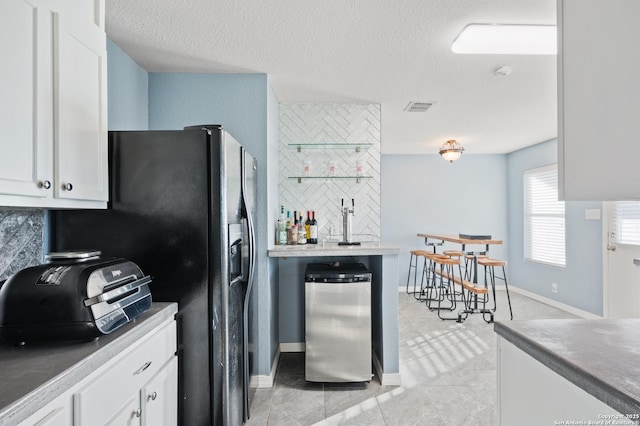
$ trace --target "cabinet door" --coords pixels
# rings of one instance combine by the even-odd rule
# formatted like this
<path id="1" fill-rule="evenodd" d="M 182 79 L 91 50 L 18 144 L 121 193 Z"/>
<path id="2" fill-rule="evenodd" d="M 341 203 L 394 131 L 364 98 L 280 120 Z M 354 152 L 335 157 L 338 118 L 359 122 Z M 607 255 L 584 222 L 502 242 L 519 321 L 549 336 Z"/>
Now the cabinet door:
<path id="1" fill-rule="evenodd" d="M 640 81 L 637 74 L 640 67 L 640 50 L 637 45 L 640 34 L 636 21 L 640 13 L 640 2 L 636 0 L 559 0 L 558 5 L 558 28 L 559 44 L 558 67 L 559 121 L 558 148 L 560 198 L 567 200 L 623 200 L 640 199 L 640 168 L 637 163 L 640 156 L 640 145 L 637 141 L 640 125 L 637 114 L 640 110 Z"/>
<path id="2" fill-rule="evenodd" d="M 54 135 L 56 175 L 55 193 L 57 197 L 66 199 L 108 201 L 107 155 L 106 70 L 106 35 L 100 28 L 91 23 L 72 22 L 59 13 L 54 13 L 54 92 L 55 106 Z"/>
<path id="3" fill-rule="evenodd" d="M 177 424 L 177 357 L 173 356 L 169 362 L 146 384 L 141 393 L 142 419 L 142 424 L 148 426 L 172 426 Z"/>
<path id="4" fill-rule="evenodd" d="M 0 4 L 0 55 L 3 59 L 0 69 L 0 80 L 2 87 L 0 101 L 0 194 L 14 194 L 32 197 L 47 197 L 52 193 L 52 189 L 46 189 L 44 183 L 53 181 L 51 145 L 53 129 L 52 83 L 50 77 L 52 69 L 51 44 L 52 29 L 50 12 L 41 0 L 3 0 Z"/>
<path id="5" fill-rule="evenodd" d="M 120 426 L 124 425 L 129 426 L 137 426 L 141 424 L 141 415 L 139 395 L 137 393 L 131 397 L 121 409 L 116 412 L 113 417 L 108 420 L 105 424 L 107 425 Z"/>

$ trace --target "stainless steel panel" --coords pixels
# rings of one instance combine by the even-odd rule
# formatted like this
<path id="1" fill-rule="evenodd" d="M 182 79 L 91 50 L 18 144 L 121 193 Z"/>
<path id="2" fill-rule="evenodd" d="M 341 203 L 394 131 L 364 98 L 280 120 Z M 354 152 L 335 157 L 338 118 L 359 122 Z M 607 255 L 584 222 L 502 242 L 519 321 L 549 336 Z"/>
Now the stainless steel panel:
<path id="1" fill-rule="evenodd" d="M 244 296 L 243 315 L 243 383 L 244 393 L 243 397 L 244 413 L 244 421 L 248 420 L 250 416 L 250 407 L 257 385 L 257 371 L 258 331 L 257 316 L 258 308 L 257 304 L 258 298 L 254 289 L 255 279 L 256 242 L 255 231 L 255 223 L 257 200 L 257 164 L 255 158 L 243 148 L 242 153 L 242 185 L 244 220 L 249 241 L 245 246 L 247 250 L 243 254 L 243 259 L 247 268 L 246 292 Z"/>
<path id="2" fill-rule="evenodd" d="M 356 283 L 305 283 L 305 327 L 306 335 L 305 380 L 317 382 L 353 382 L 368 381 L 372 378 L 371 337 L 371 282 L 358 282 Z"/>

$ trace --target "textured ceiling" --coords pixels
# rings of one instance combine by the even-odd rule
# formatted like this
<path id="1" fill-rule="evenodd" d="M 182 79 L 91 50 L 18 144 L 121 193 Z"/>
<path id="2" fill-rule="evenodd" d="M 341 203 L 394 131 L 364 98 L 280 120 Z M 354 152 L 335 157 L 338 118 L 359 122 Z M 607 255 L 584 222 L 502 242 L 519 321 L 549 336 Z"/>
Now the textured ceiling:
<path id="1" fill-rule="evenodd" d="M 279 103 L 368 102 L 381 104 L 382 153 L 435 153 L 446 139 L 457 139 L 465 148 L 465 154 L 504 153 L 557 137 L 556 99 L 556 56 L 494 55 L 455 55 L 450 48 L 452 41 L 468 23 L 556 24 L 555 0 L 165 0 L 107 0 L 107 35 L 145 70 L 152 72 L 190 72 L 267 73 Z M 427 101 L 436 103 L 425 113 L 403 111 L 410 101 Z M 514 71 L 506 77 L 496 77 L 493 71 L 504 64 Z"/>

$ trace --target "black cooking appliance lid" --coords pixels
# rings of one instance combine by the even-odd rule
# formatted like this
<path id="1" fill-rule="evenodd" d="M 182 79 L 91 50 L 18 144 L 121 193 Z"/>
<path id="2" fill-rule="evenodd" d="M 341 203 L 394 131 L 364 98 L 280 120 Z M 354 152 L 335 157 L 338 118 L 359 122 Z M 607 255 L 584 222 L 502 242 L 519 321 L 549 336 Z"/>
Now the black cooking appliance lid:
<path id="1" fill-rule="evenodd" d="M 72 250 L 55 252 L 51 252 L 44 257 L 47 262 L 56 262 L 60 261 L 73 262 L 80 262 L 92 260 L 97 259 L 101 256 L 101 250 Z"/>

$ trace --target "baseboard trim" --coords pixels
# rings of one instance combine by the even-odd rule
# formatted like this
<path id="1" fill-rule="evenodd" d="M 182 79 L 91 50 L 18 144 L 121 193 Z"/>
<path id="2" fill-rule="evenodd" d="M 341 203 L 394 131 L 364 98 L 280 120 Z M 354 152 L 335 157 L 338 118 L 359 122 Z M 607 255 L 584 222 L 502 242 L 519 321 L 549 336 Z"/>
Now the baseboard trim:
<path id="1" fill-rule="evenodd" d="M 281 352 L 280 348 L 278 346 L 272 365 L 269 375 L 259 375 L 255 376 L 250 379 L 250 387 L 265 388 L 272 388 L 274 384 L 276 373 L 277 368 Z"/>
<path id="2" fill-rule="evenodd" d="M 305 343 L 303 342 L 290 342 L 288 343 L 280 343 L 279 346 L 279 351 L 284 353 L 291 352 L 305 352 Z"/>
<path id="3" fill-rule="evenodd" d="M 520 288 L 513 285 L 509 285 L 509 289 L 514 292 L 520 294 L 537 301 L 565 311 L 584 319 L 601 319 L 603 317 L 557 301 L 540 295 Z M 506 289 L 504 285 L 496 285 L 496 291 L 505 291 Z M 398 287 L 398 292 L 401 293 L 406 291 L 406 287 Z"/>
<path id="4" fill-rule="evenodd" d="M 520 288 L 510 284 L 509 289 L 514 292 L 525 296 L 529 298 L 562 310 L 575 315 L 584 319 L 601 319 L 602 317 L 598 315 L 580 309 L 537 294 Z"/>
<path id="5" fill-rule="evenodd" d="M 373 356 L 373 360 L 374 368 L 378 377 L 380 380 L 382 386 L 401 386 L 401 378 L 400 373 L 385 373 L 381 364 L 377 356 L 374 351 Z"/>

